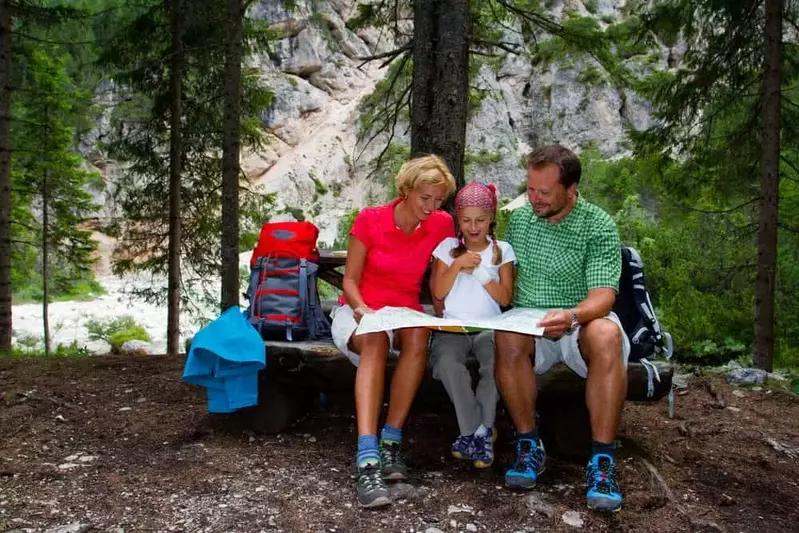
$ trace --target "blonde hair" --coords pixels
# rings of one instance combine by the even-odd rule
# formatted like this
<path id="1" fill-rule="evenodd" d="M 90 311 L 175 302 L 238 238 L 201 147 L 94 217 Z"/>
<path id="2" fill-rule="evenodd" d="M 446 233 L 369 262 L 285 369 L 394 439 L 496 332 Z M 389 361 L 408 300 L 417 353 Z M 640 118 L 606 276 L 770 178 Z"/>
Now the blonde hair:
<path id="1" fill-rule="evenodd" d="M 446 186 L 446 193 L 449 197 L 456 189 L 455 179 L 443 159 L 435 155 L 428 155 L 414 158 L 404 163 L 395 178 L 395 187 L 398 194 L 404 197 L 412 190 L 421 185 Z"/>

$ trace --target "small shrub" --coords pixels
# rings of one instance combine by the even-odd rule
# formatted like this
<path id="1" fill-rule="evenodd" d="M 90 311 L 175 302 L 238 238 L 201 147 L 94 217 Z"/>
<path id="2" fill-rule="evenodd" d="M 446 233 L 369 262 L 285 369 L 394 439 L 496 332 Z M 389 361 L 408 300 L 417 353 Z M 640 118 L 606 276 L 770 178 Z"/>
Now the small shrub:
<path id="1" fill-rule="evenodd" d="M 149 342 L 151 339 L 144 327 L 136 323 L 132 316 L 124 315 L 108 320 L 98 320 L 94 319 L 87 321 L 86 326 L 89 334 L 88 338 L 93 341 L 101 340 L 107 342 L 111 347 L 112 353 L 120 353 L 122 345 L 126 342 L 132 340 L 139 340 Z"/>

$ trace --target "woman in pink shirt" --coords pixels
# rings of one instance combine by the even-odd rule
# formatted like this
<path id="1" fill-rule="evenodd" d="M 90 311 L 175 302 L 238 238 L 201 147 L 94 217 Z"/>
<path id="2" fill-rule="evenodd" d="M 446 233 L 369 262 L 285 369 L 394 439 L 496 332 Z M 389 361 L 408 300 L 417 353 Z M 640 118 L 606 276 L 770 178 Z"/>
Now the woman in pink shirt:
<path id="1" fill-rule="evenodd" d="M 332 332 L 334 343 L 358 367 L 355 382 L 356 413 L 359 439 L 357 461 L 359 503 L 366 508 L 390 504 L 388 489 L 383 479 L 405 479 L 407 472 L 400 450 L 403 426 L 425 371 L 429 332 L 426 328 L 404 328 L 396 331 L 353 335 L 362 316 L 386 306 L 406 307 L 422 310 L 419 300 L 422 278 L 430 262 L 432 252 L 442 239 L 455 236 L 452 216 L 438 208 L 456 188 L 453 176 L 442 159 L 434 154 L 413 159 L 404 164 L 394 180 L 400 197 L 389 204 L 363 209 L 356 218 L 350 234 L 343 284 L 343 305 L 333 313 Z M 378 442 L 377 428 L 384 392 L 385 370 L 389 353 L 399 350 L 399 357 L 391 383 L 390 402 L 386 421 Z"/>

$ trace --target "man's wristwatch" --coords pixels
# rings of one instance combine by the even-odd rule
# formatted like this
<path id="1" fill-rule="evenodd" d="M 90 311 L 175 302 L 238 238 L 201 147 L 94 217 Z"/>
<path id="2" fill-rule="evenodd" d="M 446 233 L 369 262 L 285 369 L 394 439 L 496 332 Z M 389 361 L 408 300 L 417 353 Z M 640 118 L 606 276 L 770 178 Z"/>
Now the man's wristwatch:
<path id="1" fill-rule="evenodd" d="M 567 331 L 569 333 L 573 333 L 577 328 L 580 324 L 576 311 L 576 310 L 572 309 L 568 311 L 571 315 L 571 322 L 569 327 Z"/>

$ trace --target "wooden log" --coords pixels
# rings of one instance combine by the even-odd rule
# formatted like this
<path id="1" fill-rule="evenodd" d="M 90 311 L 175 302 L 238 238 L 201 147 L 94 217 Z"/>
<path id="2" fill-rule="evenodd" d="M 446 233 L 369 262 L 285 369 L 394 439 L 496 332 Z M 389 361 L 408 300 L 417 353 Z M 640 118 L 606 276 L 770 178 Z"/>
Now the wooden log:
<path id="1" fill-rule="evenodd" d="M 282 380 L 288 379 L 294 381 L 301 378 L 299 382 L 310 387 L 319 387 L 319 390 L 331 392 L 351 389 L 354 383 L 355 367 L 333 344 L 331 339 L 316 341 L 292 342 L 282 341 L 267 341 L 268 364 L 277 367 Z M 654 394 L 651 398 L 647 397 L 648 379 L 645 368 L 639 363 L 629 363 L 627 401 L 656 401 L 668 394 L 671 387 L 673 368 L 669 363 L 659 361 L 655 363 L 659 370 L 660 381 L 654 383 Z M 538 377 L 539 391 L 555 396 L 584 397 L 585 381 L 575 374 L 563 364 L 559 364 L 543 375 Z M 392 371 L 397 360 L 389 359 L 388 372 Z M 476 361 L 471 360 L 469 365 L 476 365 Z"/>

